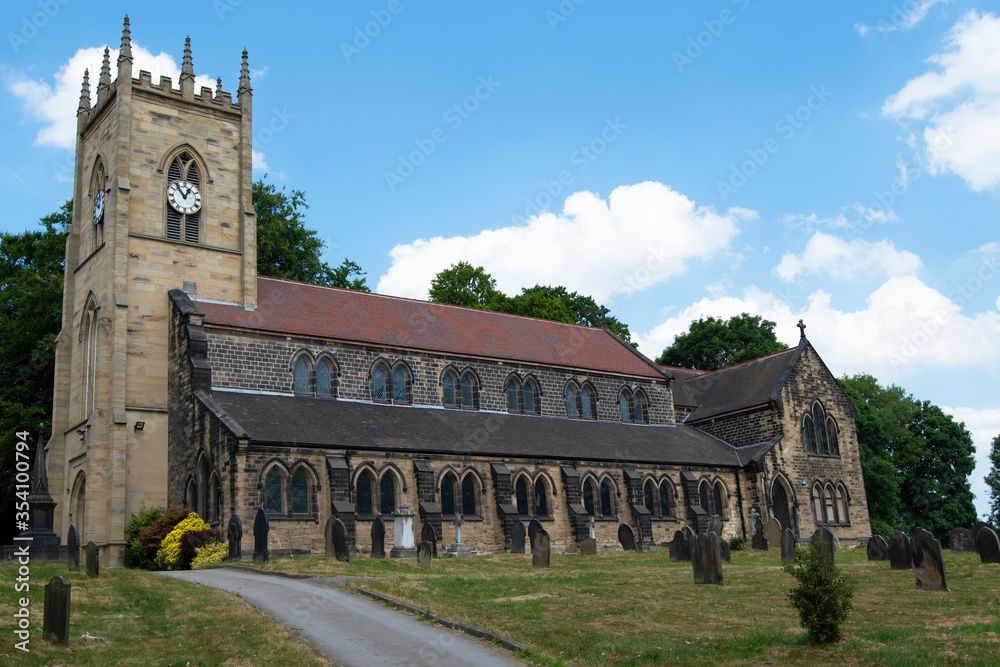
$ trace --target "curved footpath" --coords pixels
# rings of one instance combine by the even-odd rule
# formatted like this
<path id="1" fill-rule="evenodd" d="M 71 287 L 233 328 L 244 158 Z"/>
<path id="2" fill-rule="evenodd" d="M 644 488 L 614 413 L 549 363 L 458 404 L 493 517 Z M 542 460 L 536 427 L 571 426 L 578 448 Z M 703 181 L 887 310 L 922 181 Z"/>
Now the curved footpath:
<path id="1" fill-rule="evenodd" d="M 169 576 L 232 592 L 281 624 L 293 630 L 335 663 L 352 666 L 399 665 L 473 665 L 484 667 L 520 665 L 507 652 L 458 632 L 417 620 L 410 615 L 390 609 L 384 604 L 331 586 L 331 579 L 292 579 L 221 568 L 213 569 L 162 573 Z"/>

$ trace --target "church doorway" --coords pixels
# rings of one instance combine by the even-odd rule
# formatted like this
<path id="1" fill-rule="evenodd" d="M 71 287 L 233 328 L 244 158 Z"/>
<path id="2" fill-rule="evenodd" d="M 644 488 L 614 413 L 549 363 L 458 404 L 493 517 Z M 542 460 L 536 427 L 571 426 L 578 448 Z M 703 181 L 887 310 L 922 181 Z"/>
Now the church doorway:
<path id="1" fill-rule="evenodd" d="M 771 493 L 772 507 L 772 516 L 779 521 L 782 528 L 789 527 L 794 534 L 796 531 L 791 521 L 791 513 L 789 505 L 788 494 L 782 480 L 776 479 L 773 484 Z"/>

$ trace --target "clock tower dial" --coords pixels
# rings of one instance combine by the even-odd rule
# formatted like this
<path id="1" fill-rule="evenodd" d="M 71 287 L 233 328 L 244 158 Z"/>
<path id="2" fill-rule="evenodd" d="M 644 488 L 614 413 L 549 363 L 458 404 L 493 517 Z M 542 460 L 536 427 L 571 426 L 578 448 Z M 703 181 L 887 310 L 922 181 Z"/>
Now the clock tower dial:
<path id="1" fill-rule="evenodd" d="M 94 224 L 98 224 L 102 222 L 105 205 L 105 194 L 103 190 L 99 190 L 94 199 L 93 214 L 93 220 Z"/>
<path id="2" fill-rule="evenodd" d="M 167 194 L 169 204 L 178 212 L 184 214 L 191 214 L 200 210 L 202 203 L 201 195 L 196 185 L 187 181 L 176 181 L 170 184 Z"/>

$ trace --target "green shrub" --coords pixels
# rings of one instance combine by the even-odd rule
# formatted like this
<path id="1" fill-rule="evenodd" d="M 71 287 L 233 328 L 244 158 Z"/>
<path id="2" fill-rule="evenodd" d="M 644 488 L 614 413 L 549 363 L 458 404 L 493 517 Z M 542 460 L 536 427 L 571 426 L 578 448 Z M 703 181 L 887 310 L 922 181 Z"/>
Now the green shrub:
<path id="1" fill-rule="evenodd" d="M 799 585 L 790 591 L 789 598 L 793 607 L 799 612 L 801 624 L 814 644 L 824 644 L 838 641 L 841 637 L 840 626 L 846 619 L 849 610 L 853 608 L 851 600 L 854 588 L 830 561 L 829 553 L 819 536 L 814 536 L 808 549 L 796 549 L 796 564 L 785 564 L 785 571 L 795 577 Z"/>
<path id="2" fill-rule="evenodd" d="M 159 569 L 156 559 L 156 555 L 162 541 L 191 511 L 186 508 L 172 508 L 165 510 L 157 508 L 161 515 L 152 520 L 148 526 L 138 529 L 138 540 L 133 540 L 131 545 L 137 567 L 154 570 Z"/>
<path id="3" fill-rule="evenodd" d="M 151 526 L 154 521 L 163 517 L 163 509 L 158 507 L 147 508 L 143 505 L 138 514 L 133 514 L 130 519 L 125 531 L 126 535 L 126 544 L 124 550 L 125 567 L 152 570 L 156 569 L 155 558 L 155 550 L 151 552 L 143 547 L 140 535 L 142 530 Z"/>
<path id="4" fill-rule="evenodd" d="M 182 536 L 187 532 L 209 530 L 210 526 L 203 521 L 196 512 L 191 512 L 183 520 L 174 527 L 161 542 L 156 557 L 156 562 L 160 569 L 167 570 L 182 570 L 183 563 L 181 549 Z"/>
<path id="5" fill-rule="evenodd" d="M 210 542 L 220 542 L 221 536 L 217 529 L 206 528 L 201 530 L 193 530 L 184 532 L 181 537 L 180 543 L 181 552 L 180 569 L 184 570 L 191 569 L 191 564 L 197 554 L 198 549 Z"/>
<path id="6" fill-rule="evenodd" d="M 731 551 L 742 551 L 745 547 L 745 541 L 743 537 L 739 536 L 732 536 L 729 541 Z"/>
<path id="7" fill-rule="evenodd" d="M 203 546 L 197 548 L 196 555 L 192 560 L 190 564 L 191 569 L 200 569 L 204 567 L 223 563 L 228 560 L 229 550 L 228 542 L 210 541 Z"/>

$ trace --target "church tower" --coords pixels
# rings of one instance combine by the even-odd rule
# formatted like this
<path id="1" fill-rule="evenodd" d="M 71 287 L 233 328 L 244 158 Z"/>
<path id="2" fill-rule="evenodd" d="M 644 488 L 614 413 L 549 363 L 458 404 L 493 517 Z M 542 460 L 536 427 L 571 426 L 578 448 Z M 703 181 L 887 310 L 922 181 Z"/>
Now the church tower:
<path id="1" fill-rule="evenodd" d="M 64 538 L 70 522 L 77 525 L 83 542 L 95 540 L 102 548 L 102 562 L 120 565 L 127 521 L 142 506 L 167 505 L 168 355 L 168 290 L 180 288 L 193 298 L 241 305 L 252 312 L 256 306 L 256 234 L 251 192 L 251 91 L 247 55 L 244 49 L 236 102 L 218 86 L 196 90 L 189 37 L 186 41 L 178 87 L 167 76 L 154 83 L 149 72 L 140 71 L 134 79 L 129 22 L 126 15 L 114 81 L 108 48 L 97 80 L 96 103 L 91 105 L 90 74 L 85 71 L 78 110 L 72 226 L 67 237 L 62 327 L 56 349 L 53 427 L 48 446 L 50 490 L 56 502 L 55 531 Z"/>

